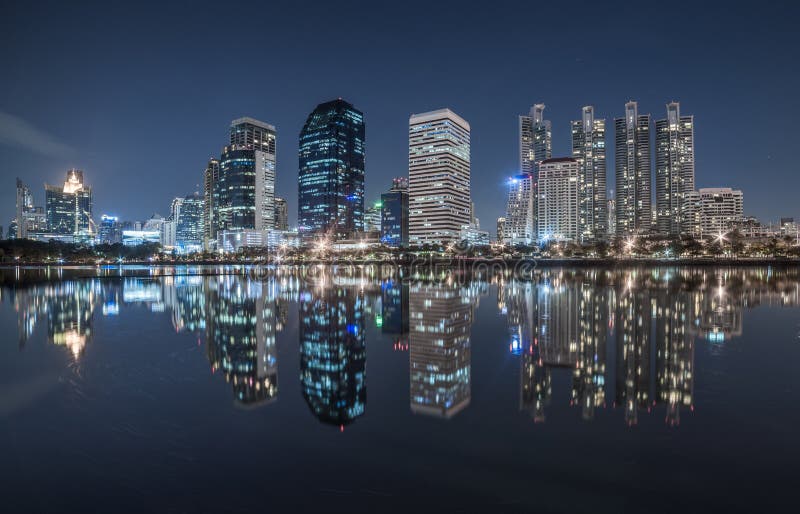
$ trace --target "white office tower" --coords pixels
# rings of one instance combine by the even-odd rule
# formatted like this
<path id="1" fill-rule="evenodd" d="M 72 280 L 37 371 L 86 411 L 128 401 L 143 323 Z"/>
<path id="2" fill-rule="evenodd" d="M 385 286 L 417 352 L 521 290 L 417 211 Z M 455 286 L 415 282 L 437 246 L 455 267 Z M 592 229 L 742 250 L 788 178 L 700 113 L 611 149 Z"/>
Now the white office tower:
<path id="1" fill-rule="evenodd" d="M 511 245 L 528 245 L 536 243 L 535 217 L 534 208 L 535 204 L 534 197 L 534 184 L 533 173 L 524 173 L 508 179 L 507 185 L 508 189 L 507 204 L 503 227 L 502 242 Z"/>
<path id="2" fill-rule="evenodd" d="M 578 242 L 580 237 L 579 230 L 579 189 L 580 167 L 578 161 L 572 158 L 555 158 L 542 161 L 539 166 L 538 232 L 538 237 L 541 242 L 553 241 Z"/>
<path id="3" fill-rule="evenodd" d="M 549 120 L 544 120 L 543 113 L 545 108 L 545 104 L 536 104 L 530 108 L 529 114 L 519 116 L 519 138 L 520 160 L 520 173 L 535 173 L 539 162 L 552 157 L 552 141 L 551 124 Z"/>
<path id="4" fill-rule="evenodd" d="M 695 183 L 693 116 L 681 116 L 679 102 L 667 103 L 667 118 L 655 121 L 656 161 L 656 226 L 659 234 L 674 236 L 690 232 L 689 222 L 686 218 L 686 196 L 695 191 Z"/>
<path id="5" fill-rule="evenodd" d="M 582 110 L 582 120 L 572 121 L 572 157 L 578 161 L 580 168 L 580 200 L 580 238 L 582 242 L 588 242 L 606 239 L 608 219 L 606 189 L 606 159 L 605 136 L 605 119 L 595 119 L 593 106 L 585 106 Z"/>
<path id="6" fill-rule="evenodd" d="M 462 227 L 470 224 L 471 212 L 470 181 L 470 124 L 448 108 L 412 115 L 409 121 L 409 237 L 411 245 L 443 244 L 458 241 Z"/>

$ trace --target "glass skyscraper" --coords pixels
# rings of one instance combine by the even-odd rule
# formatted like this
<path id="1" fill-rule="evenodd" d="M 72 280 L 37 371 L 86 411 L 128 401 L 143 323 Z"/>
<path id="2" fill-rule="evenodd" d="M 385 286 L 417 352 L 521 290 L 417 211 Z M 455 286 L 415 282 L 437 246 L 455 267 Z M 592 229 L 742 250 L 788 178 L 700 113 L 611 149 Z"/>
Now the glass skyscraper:
<path id="1" fill-rule="evenodd" d="M 404 247 L 408 245 L 409 241 L 409 205 L 408 180 L 404 178 L 395 178 L 391 189 L 381 195 L 381 242 L 389 246 L 396 247 Z"/>
<path id="2" fill-rule="evenodd" d="M 47 229 L 52 234 L 77 236 L 82 235 L 89 235 L 95 232 L 94 223 L 92 219 L 92 189 L 83 183 L 83 171 L 71 168 L 67 173 L 66 181 L 62 187 L 45 185 Z"/>
<path id="3" fill-rule="evenodd" d="M 179 247 L 185 251 L 198 251 L 202 247 L 205 229 L 204 228 L 204 207 L 205 203 L 203 197 L 196 193 L 182 199 L 180 206 L 180 210 L 175 220 L 176 226 L 176 242 Z"/>
<path id="4" fill-rule="evenodd" d="M 276 174 L 276 134 L 275 127 L 251 118 L 241 118 L 231 122 L 230 133 L 230 144 L 224 148 L 219 165 L 219 177 L 216 188 L 217 192 L 213 215 L 216 217 L 217 230 L 241 230 L 245 229 L 268 230 L 274 229 L 275 208 L 274 203 L 274 193 Z M 213 175 L 213 162 L 208 166 Z"/>
<path id="5" fill-rule="evenodd" d="M 364 230 L 364 219 L 365 126 L 363 114 L 346 101 L 338 99 L 317 106 L 308 117 L 299 137 L 299 155 L 298 228 L 304 238 L 316 235 L 324 235 L 333 239 L 344 239 Z"/>

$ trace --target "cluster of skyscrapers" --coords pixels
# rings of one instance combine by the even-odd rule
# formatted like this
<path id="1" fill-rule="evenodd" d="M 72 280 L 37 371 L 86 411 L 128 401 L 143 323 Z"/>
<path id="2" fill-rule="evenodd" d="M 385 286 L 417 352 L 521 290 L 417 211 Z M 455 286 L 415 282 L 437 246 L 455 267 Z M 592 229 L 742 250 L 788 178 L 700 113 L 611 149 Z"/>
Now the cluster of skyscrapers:
<path id="1" fill-rule="evenodd" d="M 185 253 L 206 250 L 227 252 L 249 247 L 270 249 L 285 245 L 337 249 L 379 244 L 397 247 L 444 247 L 454 243 L 489 244 L 489 232 L 480 229 L 471 196 L 470 123 L 448 108 L 410 115 L 408 128 L 408 176 L 397 177 L 376 203 L 365 203 L 366 147 L 364 114 L 342 98 L 319 104 L 308 116 L 298 138 L 298 198 L 296 230 L 289 230 L 287 201 L 276 196 L 277 164 L 277 128 L 247 116 L 230 123 L 228 139 L 219 156 L 209 159 L 203 174 L 203 191 L 174 199 L 167 218 L 156 215 L 141 223 L 125 223 L 105 214 L 97 226 L 92 217 L 92 189 L 84 183 L 82 170 L 69 170 L 63 186 L 46 186 L 46 207 L 36 207 L 29 187 L 17 180 L 17 213 L 9 234 L 13 237 L 128 244 L 151 242 Z M 580 119 L 571 122 L 571 156 L 553 157 L 551 122 L 544 117 L 545 104 L 535 104 L 527 115 L 519 116 L 519 173 L 509 178 L 505 216 L 497 220 L 498 240 L 511 245 L 537 245 L 551 240 L 584 243 L 643 235 L 700 236 L 725 232 L 743 220 L 742 192 L 728 188 L 695 189 L 694 119 L 682 114 L 676 101 L 666 105 L 666 117 L 652 122 L 649 114 L 640 114 L 636 101 L 625 103 L 624 116 L 614 120 L 615 192 L 608 195 L 606 120 L 597 116 L 592 105 L 581 108 Z"/>
<path id="2" fill-rule="evenodd" d="M 571 122 L 571 156 L 552 158 L 552 124 L 544 118 L 544 104 L 534 104 L 529 114 L 519 117 L 520 174 L 509 179 L 506 215 L 498 221 L 498 239 L 513 245 L 530 245 L 552 240 L 581 243 L 594 242 L 611 238 L 645 235 L 679 236 L 683 235 L 702 236 L 729 230 L 743 218 L 742 193 L 728 188 L 695 190 L 694 116 L 681 114 L 679 102 L 672 102 L 666 105 L 666 118 L 655 121 L 655 171 L 652 165 L 651 132 L 653 125 L 649 114 L 639 114 L 637 101 L 626 102 L 624 116 L 614 120 L 614 136 L 615 194 L 607 195 L 606 120 L 596 117 L 593 106 L 583 106 L 580 119 Z M 652 176 L 655 176 L 655 208 L 653 208 Z"/>

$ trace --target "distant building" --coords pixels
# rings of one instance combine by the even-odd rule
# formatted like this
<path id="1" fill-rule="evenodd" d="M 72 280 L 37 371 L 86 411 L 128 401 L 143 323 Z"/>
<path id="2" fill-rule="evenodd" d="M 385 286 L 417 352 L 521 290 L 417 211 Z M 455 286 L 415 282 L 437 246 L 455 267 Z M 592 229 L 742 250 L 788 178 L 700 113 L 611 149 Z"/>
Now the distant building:
<path id="1" fill-rule="evenodd" d="M 161 244 L 163 235 L 161 230 L 122 230 L 122 243 L 126 246 L 136 246 L 147 243 L 150 244 Z"/>
<path id="2" fill-rule="evenodd" d="M 595 119 L 593 106 L 585 106 L 582 110 L 582 119 L 572 122 L 572 157 L 578 161 L 580 167 L 579 184 L 579 202 L 580 206 L 579 223 L 580 241 L 592 241 L 606 239 L 607 235 L 606 160 L 605 135 L 605 119 Z"/>
<path id="3" fill-rule="evenodd" d="M 689 222 L 686 218 L 686 211 L 689 207 L 686 203 L 686 197 L 695 191 L 694 141 L 693 116 L 681 116 L 679 103 L 673 102 L 667 104 L 667 118 L 655 121 L 656 163 L 656 219 L 657 233 L 665 235 L 677 235 L 690 232 Z"/>
<path id="4" fill-rule="evenodd" d="M 101 217 L 101 221 L 98 230 L 97 242 L 101 244 L 116 244 L 122 242 L 122 232 L 118 217 L 104 214 Z"/>
<path id="5" fill-rule="evenodd" d="M 288 205 L 286 199 L 277 197 L 275 199 L 275 229 L 281 231 L 288 231 Z"/>
<path id="6" fill-rule="evenodd" d="M 470 172 L 470 127 L 468 122 L 449 109 L 442 109 L 413 115 L 409 118 L 409 239 L 411 245 L 444 244 L 458 240 L 462 226 L 470 224 L 471 219 Z"/>
<path id="7" fill-rule="evenodd" d="M 631 101 L 625 104 L 625 117 L 615 119 L 616 229 L 616 235 L 621 236 L 650 233 L 651 225 L 651 160 L 650 137 L 650 115 L 639 115 L 637 102 Z"/>
<path id="8" fill-rule="evenodd" d="M 499 242 L 503 242 L 504 238 L 504 234 L 506 219 L 505 217 L 498 217 L 496 223 L 496 240 Z"/>
<path id="9" fill-rule="evenodd" d="M 580 165 L 576 159 L 570 158 L 555 158 L 542 161 L 539 167 L 538 233 L 540 241 L 544 242 L 552 240 L 578 242 L 580 238 L 579 229 L 579 191 Z"/>
<path id="10" fill-rule="evenodd" d="M 190 253 L 202 250 L 203 246 L 205 230 L 204 219 L 205 204 L 204 199 L 198 192 L 183 198 L 180 203 L 180 208 L 174 220 L 175 224 L 175 244 L 181 252 Z"/>
<path id="11" fill-rule="evenodd" d="M 47 223 L 45 214 L 43 208 L 34 206 L 34 199 L 31 190 L 17 177 L 16 186 L 16 216 L 13 225 L 15 229 L 14 237 L 21 239 L 29 238 L 29 234 L 33 234 L 47 231 Z"/>
<path id="12" fill-rule="evenodd" d="M 298 230 L 306 240 L 311 241 L 316 236 L 323 236 L 335 239 L 344 239 L 364 230 L 365 123 L 363 113 L 344 100 L 339 99 L 320 104 L 310 113 L 300 133 L 299 148 Z"/>
<path id="13" fill-rule="evenodd" d="M 364 216 L 364 232 L 374 232 L 381 233 L 381 218 L 382 204 L 380 200 L 371 206 L 365 209 Z"/>
<path id="14" fill-rule="evenodd" d="M 490 236 L 489 231 L 481 230 L 480 227 L 473 224 L 470 224 L 462 226 L 459 237 L 459 241 L 467 244 L 471 246 L 486 246 L 490 244 Z"/>
<path id="15" fill-rule="evenodd" d="M 729 188 L 705 188 L 686 194 L 684 200 L 686 204 L 683 211 L 683 225 L 686 233 L 699 237 L 715 236 L 719 234 L 723 234 L 737 227 L 743 219 L 743 195 L 742 191 Z"/>
<path id="16" fill-rule="evenodd" d="M 92 189 L 84 184 L 83 170 L 71 169 L 67 173 L 67 177 L 63 186 L 45 185 L 47 230 L 50 234 L 77 237 L 91 237 L 96 232 L 92 216 Z"/>
<path id="17" fill-rule="evenodd" d="M 389 246 L 396 247 L 406 247 L 409 243 L 409 203 L 408 180 L 404 178 L 395 178 L 389 191 L 386 192 L 381 195 L 381 242 Z"/>

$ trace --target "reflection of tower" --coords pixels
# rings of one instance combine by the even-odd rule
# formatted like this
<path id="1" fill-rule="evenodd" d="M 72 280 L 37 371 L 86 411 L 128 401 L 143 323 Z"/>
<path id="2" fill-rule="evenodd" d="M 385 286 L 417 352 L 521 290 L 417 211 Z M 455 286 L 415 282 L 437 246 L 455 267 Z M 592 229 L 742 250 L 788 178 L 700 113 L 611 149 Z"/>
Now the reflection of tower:
<path id="1" fill-rule="evenodd" d="M 552 385 L 550 368 L 543 366 L 539 353 L 539 346 L 536 339 L 522 355 L 520 379 L 520 410 L 528 410 L 535 422 L 543 422 L 545 418 L 544 408 L 550 404 Z"/>
<path id="2" fill-rule="evenodd" d="M 382 284 L 382 295 L 381 302 L 382 310 L 381 314 L 382 322 L 382 333 L 396 336 L 395 341 L 395 346 L 399 348 L 405 348 L 408 342 L 409 324 L 409 286 L 398 280 L 397 282 L 392 281 L 388 281 Z"/>
<path id="3" fill-rule="evenodd" d="M 412 412 L 450 418 L 469 405 L 471 395 L 470 384 L 470 328 L 472 317 L 472 304 L 470 295 L 466 290 L 453 286 L 417 283 L 410 287 L 409 303 L 410 319 L 410 399 Z"/>
<path id="4" fill-rule="evenodd" d="M 93 287 L 94 281 L 73 281 L 62 283 L 56 283 L 45 287 L 45 294 L 48 298 L 48 338 L 51 343 L 66 346 L 72 353 L 75 358 L 79 357 L 91 337 L 92 329 L 91 329 L 95 298 Z"/>
<path id="5" fill-rule="evenodd" d="M 366 397 L 366 384 L 365 380 L 366 352 L 363 306 L 363 294 L 355 288 L 327 287 L 322 289 L 310 290 L 301 293 L 300 310 L 300 378 L 304 397 L 309 406 L 320 421 L 341 426 L 350 423 L 365 413 Z"/>
<path id="6" fill-rule="evenodd" d="M 667 405 L 666 422 L 671 425 L 679 425 L 679 410 L 681 406 L 691 407 L 693 399 L 694 340 L 687 332 L 689 305 L 686 292 L 666 292 L 659 295 L 656 319 L 656 336 L 657 380 L 656 384 L 658 401 Z"/>
<path id="7" fill-rule="evenodd" d="M 538 336 L 541 358 L 544 364 L 549 366 L 568 367 L 574 366 L 577 360 L 578 341 L 578 306 L 579 296 L 575 288 L 565 286 L 563 277 L 554 277 L 553 280 L 548 280 L 537 288 Z"/>
<path id="8" fill-rule="evenodd" d="M 605 406 L 606 343 L 608 335 L 607 327 L 608 313 L 608 296 L 607 289 L 597 285 L 596 272 L 592 272 L 590 276 L 592 280 L 587 284 L 578 285 L 580 291 L 578 303 L 579 323 L 577 360 L 573 375 L 573 403 L 581 406 L 583 419 L 592 419 L 594 415 L 594 408 Z"/>
<path id="9" fill-rule="evenodd" d="M 619 295 L 617 323 L 617 345 L 616 402 L 624 405 L 626 422 L 630 425 L 638 423 L 638 409 L 647 407 L 652 397 L 650 384 L 651 376 L 651 308 L 650 295 L 645 291 L 634 291 L 629 284 L 628 289 Z"/>
<path id="10" fill-rule="evenodd" d="M 221 369 L 227 381 L 232 384 L 235 400 L 239 404 L 249 406 L 272 401 L 277 398 L 278 389 L 277 378 L 277 357 L 275 331 L 276 321 L 276 309 L 274 291 L 269 285 L 235 276 L 228 276 L 206 282 L 207 308 L 206 333 L 209 359 L 214 370 Z"/>

